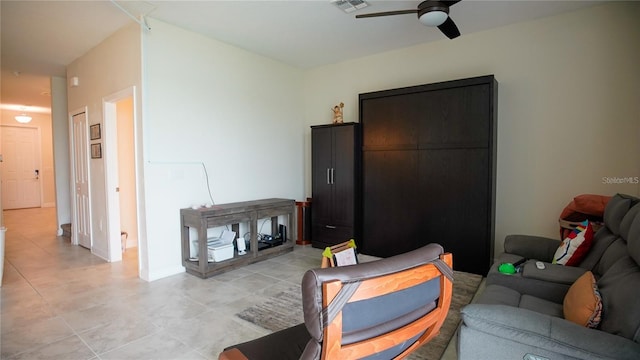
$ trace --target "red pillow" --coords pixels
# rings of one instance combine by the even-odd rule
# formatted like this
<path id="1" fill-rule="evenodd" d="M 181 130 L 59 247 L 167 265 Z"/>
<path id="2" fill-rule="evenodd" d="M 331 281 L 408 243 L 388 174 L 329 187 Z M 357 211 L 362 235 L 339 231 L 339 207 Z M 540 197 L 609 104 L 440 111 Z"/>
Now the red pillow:
<path id="1" fill-rule="evenodd" d="M 559 247 L 556 251 L 553 259 L 553 263 L 569 266 L 575 266 L 579 264 L 586 255 L 591 247 L 593 236 L 593 230 L 590 222 L 586 220 L 579 225 L 564 239 Z"/>
<path id="2" fill-rule="evenodd" d="M 585 214 L 602 217 L 604 213 L 604 210 L 608 202 L 611 198 L 611 196 L 596 195 L 590 194 L 585 194 L 574 197 L 574 199 L 576 210 Z"/>

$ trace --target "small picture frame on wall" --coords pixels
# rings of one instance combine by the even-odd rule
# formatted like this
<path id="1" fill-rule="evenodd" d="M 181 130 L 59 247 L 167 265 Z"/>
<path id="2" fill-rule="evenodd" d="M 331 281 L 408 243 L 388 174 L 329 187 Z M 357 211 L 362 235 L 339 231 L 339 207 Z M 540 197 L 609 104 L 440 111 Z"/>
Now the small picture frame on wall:
<path id="1" fill-rule="evenodd" d="M 101 138 L 101 129 L 100 124 L 90 125 L 90 139 L 93 140 L 97 140 Z"/>
<path id="2" fill-rule="evenodd" d="M 101 143 L 94 143 L 96 144 L 91 144 L 91 158 L 93 159 L 97 159 L 102 158 L 102 154 Z"/>

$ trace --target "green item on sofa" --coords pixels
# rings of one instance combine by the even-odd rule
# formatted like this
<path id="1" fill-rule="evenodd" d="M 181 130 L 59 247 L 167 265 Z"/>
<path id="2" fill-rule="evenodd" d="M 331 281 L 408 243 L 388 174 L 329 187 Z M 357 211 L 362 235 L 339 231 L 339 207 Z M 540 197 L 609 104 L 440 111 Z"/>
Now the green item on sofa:
<path id="1" fill-rule="evenodd" d="M 511 263 L 503 263 L 499 265 L 498 270 L 500 273 L 510 275 L 515 274 L 516 272 L 515 266 Z"/>

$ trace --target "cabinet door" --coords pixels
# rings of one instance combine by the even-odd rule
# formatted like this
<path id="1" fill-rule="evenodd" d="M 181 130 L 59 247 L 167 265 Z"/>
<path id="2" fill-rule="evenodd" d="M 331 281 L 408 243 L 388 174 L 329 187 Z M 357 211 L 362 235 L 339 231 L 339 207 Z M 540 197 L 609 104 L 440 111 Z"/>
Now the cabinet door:
<path id="1" fill-rule="evenodd" d="M 488 147 L 491 128 L 490 115 L 491 108 L 489 99 L 490 84 L 476 85 L 426 92 L 422 94 L 422 98 L 419 107 L 426 109 L 422 119 L 415 117 L 419 124 L 419 142 L 421 148 L 447 148 L 464 146 L 469 147 Z"/>
<path id="2" fill-rule="evenodd" d="M 332 158 L 332 128 L 316 128 L 312 130 L 312 224 L 330 224 L 332 216 L 332 192 L 333 188 L 330 182 L 331 178 Z"/>
<path id="3" fill-rule="evenodd" d="M 404 150 L 402 151 L 366 151 L 363 155 L 363 218 L 362 235 L 364 251 L 370 255 L 385 257 L 396 255 L 415 249 L 418 243 L 424 236 L 420 222 L 422 219 L 419 215 L 421 211 L 418 194 L 419 190 L 418 173 L 418 153 L 414 150 Z"/>
<path id="4" fill-rule="evenodd" d="M 453 253 L 455 258 L 454 269 L 483 275 L 488 271 L 491 247 L 490 228 L 490 195 L 489 153 L 488 149 L 443 149 L 441 150 L 420 151 L 419 166 L 421 211 L 414 214 L 420 218 L 421 228 L 420 247 L 434 241 L 441 244 L 447 252 Z"/>
<path id="5" fill-rule="evenodd" d="M 355 166 L 354 155 L 355 126 L 340 126 L 332 128 L 333 136 L 333 156 L 332 179 L 333 190 L 332 223 L 336 226 L 340 226 L 353 227 L 354 221 L 355 197 L 355 183 L 354 170 Z"/>
<path id="6" fill-rule="evenodd" d="M 376 149 L 381 150 L 392 148 L 409 149 L 416 149 L 418 142 L 418 123 L 414 120 L 426 116 L 420 104 L 422 103 L 421 94 L 409 94 L 402 96 L 393 96 L 363 100 L 361 103 L 361 119 L 366 119 L 366 123 L 363 127 L 363 145 L 366 150 Z"/>

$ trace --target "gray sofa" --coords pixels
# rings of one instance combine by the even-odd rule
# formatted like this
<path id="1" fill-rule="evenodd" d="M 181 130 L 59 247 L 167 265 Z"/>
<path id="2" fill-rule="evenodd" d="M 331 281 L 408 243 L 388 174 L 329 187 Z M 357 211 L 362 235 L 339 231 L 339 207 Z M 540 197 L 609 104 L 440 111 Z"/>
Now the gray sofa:
<path id="1" fill-rule="evenodd" d="M 486 288 L 473 303 L 462 309 L 461 314 L 463 320 L 458 337 L 458 353 L 460 359 L 640 359 L 640 265 L 640 200 L 632 196 L 617 194 L 608 202 L 604 216 L 605 225 L 594 235 L 592 247 L 579 265 L 575 267 L 551 264 L 553 256 L 561 241 L 533 236 L 510 236 L 505 239 L 505 253 L 499 256 L 487 275 Z M 564 319 L 563 300 L 570 286 L 587 271 L 591 271 L 594 275 L 602 298 L 602 320 L 596 329 L 587 328 Z M 524 258 L 526 261 L 518 273 L 511 275 L 502 274 L 498 270 L 499 264 L 506 262 L 514 263 Z M 545 269 L 538 269 L 535 265 L 536 260 L 545 262 Z"/>

